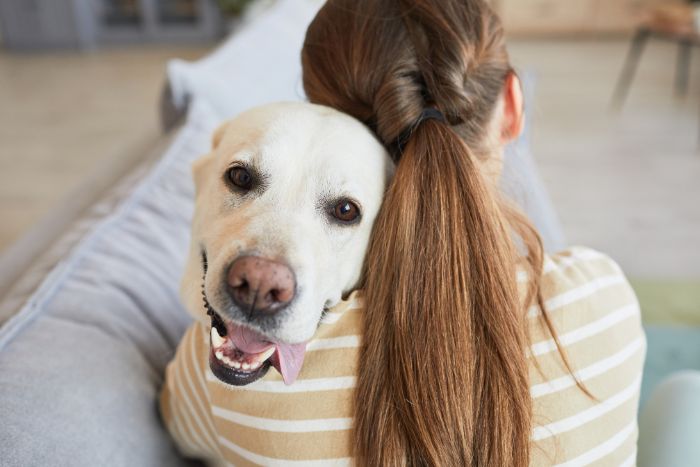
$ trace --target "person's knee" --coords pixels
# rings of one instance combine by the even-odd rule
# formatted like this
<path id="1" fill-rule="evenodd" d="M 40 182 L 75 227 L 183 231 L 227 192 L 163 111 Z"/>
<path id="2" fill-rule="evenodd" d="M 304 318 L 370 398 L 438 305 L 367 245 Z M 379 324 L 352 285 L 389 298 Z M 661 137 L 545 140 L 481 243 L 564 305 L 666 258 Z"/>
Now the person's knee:
<path id="1" fill-rule="evenodd" d="M 684 371 L 675 374 L 665 380 L 655 388 L 640 417 L 640 428 L 638 466 L 662 466 L 666 467 L 687 466 L 690 459 L 700 459 L 700 371 Z"/>

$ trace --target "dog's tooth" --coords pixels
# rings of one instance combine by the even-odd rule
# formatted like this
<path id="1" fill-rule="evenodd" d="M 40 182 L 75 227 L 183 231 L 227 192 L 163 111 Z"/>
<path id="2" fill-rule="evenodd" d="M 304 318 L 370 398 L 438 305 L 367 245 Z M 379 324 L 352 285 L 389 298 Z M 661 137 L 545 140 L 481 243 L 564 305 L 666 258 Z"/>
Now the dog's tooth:
<path id="1" fill-rule="evenodd" d="M 275 351 L 275 350 L 274 346 L 266 351 L 262 354 L 256 359 L 258 363 L 261 363 L 265 361 L 270 358 Z"/>
<path id="2" fill-rule="evenodd" d="M 261 366 L 261 362 L 257 361 L 252 363 L 251 362 L 250 368 L 251 370 L 255 370 L 259 368 Z"/>
<path id="3" fill-rule="evenodd" d="M 237 369 L 240 369 L 241 365 L 239 362 L 234 360 L 235 361 L 230 361 L 230 365 Z"/>
<path id="4" fill-rule="evenodd" d="M 220 350 L 215 352 L 215 355 L 217 359 L 222 360 L 225 358 L 223 354 L 223 351 Z"/>
<path id="5" fill-rule="evenodd" d="M 249 364 L 244 362 L 242 365 L 242 369 L 244 370 L 248 370 L 250 369 L 250 365 Z"/>
<path id="6" fill-rule="evenodd" d="M 211 331 L 211 341 L 213 348 L 217 348 L 223 345 L 225 341 L 225 339 L 219 335 L 217 330 L 215 326 L 212 326 Z"/>

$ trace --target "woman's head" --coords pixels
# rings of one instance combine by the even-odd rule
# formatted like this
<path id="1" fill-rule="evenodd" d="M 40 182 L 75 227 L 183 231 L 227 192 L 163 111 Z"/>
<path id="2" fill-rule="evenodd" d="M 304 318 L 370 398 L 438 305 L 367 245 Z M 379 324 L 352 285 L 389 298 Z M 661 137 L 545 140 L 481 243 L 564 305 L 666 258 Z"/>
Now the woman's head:
<path id="1" fill-rule="evenodd" d="M 359 0 L 332 0 L 325 5 L 309 29 L 303 53 L 305 91 L 312 102 L 323 102 L 358 118 L 373 128 L 380 139 L 389 147 L 395 142 L 401 132 L 412 125 L 425 107 L 435 107 L 444 113 L 451 126 L 462 138 L 480 161 L 490 163 L 499 158 L 503 144 L 519 134 L 522 121 L 522 99 L 519 82 L 509 63 L 500 21 L 482 1 L 466 1 L 426 2 Z"/>
<path id="2" fill-rule="evenodd" d="M 330 105 L 367 123 L 393 154 L 398 167 L 377 220 L 365 261 L 364 287 L 366 299 L 365 324 L 356 395 L 354 442 L 356 459 L 362 465 L 525 465 L 528 461 L 531 417 L 523 310 L 536 295 L 543 250 L 536 233 L 520 215 L 501 200 L 489 175 L 497 173 L 499 147 L 520 131 L 521 103 L 519 85 L 509 65 L 500 22 L 483 0 L 328 0 L 309 28 L 302 55 L 305 91 L 312 102 Z M 525 249 L 531 280 L 524 302 L 519 297 L 515 274 L 519 258 L 512 236 L 515 232 Z M 433 119 L 414 125 L 425 108 L 436 108 L 446 117 L 446 123 Z M 410 128 L 410 136 L 397 147 L 396 140 Z"/>

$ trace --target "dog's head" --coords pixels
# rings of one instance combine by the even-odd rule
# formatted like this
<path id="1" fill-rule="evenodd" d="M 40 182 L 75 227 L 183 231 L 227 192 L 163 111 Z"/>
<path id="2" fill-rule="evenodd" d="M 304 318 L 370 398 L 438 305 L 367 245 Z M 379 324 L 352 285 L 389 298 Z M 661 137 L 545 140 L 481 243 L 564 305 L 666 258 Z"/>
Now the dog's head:
<path id="1" fill-rule="evenodd" d="M 238 385 L 247 384 L 263 376 L 272 364 L 278 369 L 288 384 L 294 381 L 303 361 L 305 343 L 311 339 L 325 310 L 337 304 L 358 282 L 372 226 L 393 168 L 387 152 L 364 125 L 348 116 L 326 107 L 299 103 L 281 103 L 261 107 L 245 112 L 216 131 L 211 152 L 194 163 L 193 168 L 196 190 L 191 249 L 181 289 L 185 305 L 195 317 L 212 323 L 210 365 L 215 375 L 227 383 Z"/>

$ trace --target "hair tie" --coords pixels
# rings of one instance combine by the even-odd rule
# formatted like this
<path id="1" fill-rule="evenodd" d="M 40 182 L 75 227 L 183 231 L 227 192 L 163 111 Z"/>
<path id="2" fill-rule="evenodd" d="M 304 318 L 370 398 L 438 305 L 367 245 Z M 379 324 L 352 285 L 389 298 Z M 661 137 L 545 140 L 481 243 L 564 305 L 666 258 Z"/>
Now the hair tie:
<path id="1" fill-rule="evenodd" d="M 424 121 L 431 119 L 437 120 L 443 123 L 447 123 L 446 118 L 442 112 L 435 108 L 425 108 L 421 113 L 417 121 L 416 126 L 417 126 Z"/>
<path id="2" fill-rule="evenodd" d="M 421 113 L 414 123 L 400 133 L 396 139 L 390 146 L 391 148 L 395 148 L 398 155 L 400 155 L 408 142 L 414 131 L 425 121 L 433 119 L 446 124 L 447 120 L 442 112 L 435 108 L 426 108 Z"/>

